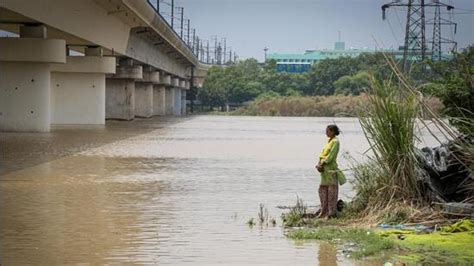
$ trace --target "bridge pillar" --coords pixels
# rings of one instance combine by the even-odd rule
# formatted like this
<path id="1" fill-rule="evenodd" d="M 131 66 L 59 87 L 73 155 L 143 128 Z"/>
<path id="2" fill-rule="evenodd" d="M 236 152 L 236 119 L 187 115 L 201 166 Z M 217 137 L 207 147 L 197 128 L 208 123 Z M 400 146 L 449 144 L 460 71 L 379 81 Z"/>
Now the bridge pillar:
<path id="1" fill-rule="evenodd" d="M 187 81 L 183 79 L 181 81 L 180 79 L 181 96 L 181 115 L 186 115 L 186 88 Z"/>
<path id="2" fill-rule="evenodd" d="M 121 65 L 117 67 L 115 75 L 113 75 L 106 79 L 106 119 L 132 120 L 135 116 L 135 79 L 143 79 L 142 66 L 134 66 L 132 60 L 124 60 Z"/>
<path id="3" fill-rule="evenodd" d="M 166 109 L 165 115 L 171 115 L 175 114 L 173 113 L 175 101 L 175 97 L 174 92 L 175 92 L 173 87 L 169 87 L 167 86 L 165 90 L 165 111 Z"/>
<path id="4" fill-rule="evenodd" d="M 135 85 L 135 116 L 138 117 L 142 117 L 147 118 L 152 116 L 153 114 L 153 83 L 145 82 L 136 82 Z"/>
<path id="5" fill-rule="evenodd" d="M 171 80 L 169 75 L 167 75 L 162 72 L 160 75 L 160 80 L 159 84 L 155 84 L 153 87 L 153 115 L 166 115 L 166 86 L 171 84 Z"/>
<path id="6" fill-rule="evenodd" d="M 161 86 L 159 87 L 163 89 L 163 98 L 164 104 L 161 110 L 165 111 L 164 112 L 163 115 L 171 115 L 173 114 L 174 102 L 174 92 L 172 88 L 172 79 L 171 75 L 164 73 L 162 73 L 162 77 L 160 81 Z"/>
<path id="7" fill-rule="evenodd" d="M 174 94 L 174 98 L 173 115 L 176 116 L 181 116 L 182 100 L 181 88 L 175 87 L 173 88 Z"/>
<path id="8" fill-rule="evenodd" d="M 64 40 L 54 39 L 47 39 L 46 27 L 41 26 L 20 26 L 20 38 L 0 38 L 0 131 L 46 132 L 50 131 L 51 114 L 50 113 L 50 101 L 51 63 L 66 63 L 66 44 Z"/>
<path id="9" fill-rule="evenodd" d="M 51 124 L 105 124 L 105 84 L 106 74 L 114 74 L 116 62 L 115 57 L 102 57 L 102 48 L 98 47 L 93 48 L 86 48 L 85 52 L 85 56 L 68 56 L 66 64 L 62 65 L 57 64 L 51 67 L 52 72 L 51 77 Z"/>
<path id="10" fill-rule="evenodd" d="M 174 101 L 172 110 L 172 114 L 175 116 L 180 116 L 181 114 L 181 107 L 182 105 L 181 98 L 180 79 L 178 78 L 172 78 L 173 101 Z"/>
<path id="11" fill-rule="evenodd" d="M 181 102 L 182 100 L 181 107 L 182 107 L 181 111 L 181 115 L 183 115 L 183 116 L 187 114 L 187 109 L 186 94 L 186 90 L 182 90 L 181 95 L 182 93 L 181 97 L 182 95 L 182 99 Z"/>
<path id="12" fill-rule="evenodd" d="M 160 116 L 164 116 L 166 113 L 166 101 L 165 92 L 166 88 L 165 85 L 158 84 L 153 86 L 153 115 Z"/>
<path id="13" fill-rule="evenodd" d="M 143 71 L 143 80 L 137 80 L 135 84 L 135 117 L 151 117 L 153 114 L 153 105 L 154 95 L 153 97 L 154 89 L 154 84 L 159 83 L 159 72 L 154 70 L 149 67 L 145 67 L 147 68 Z"/>

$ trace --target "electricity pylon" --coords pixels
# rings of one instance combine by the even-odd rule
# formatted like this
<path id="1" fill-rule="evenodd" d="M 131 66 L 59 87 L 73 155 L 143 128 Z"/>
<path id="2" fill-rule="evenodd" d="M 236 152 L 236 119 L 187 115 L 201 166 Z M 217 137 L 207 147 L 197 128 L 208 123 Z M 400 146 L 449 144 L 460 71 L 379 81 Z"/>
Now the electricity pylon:
<path id="1" fill-rule="evenodd" d="M 386 16 L 385 12 L 388 7 L 407 7 L 408 11 L 405 32 L 405 39 L 403 49 L 403 61 L 402 66 L 404 71 L 408 70 L 410 63 L 425 60 L 427 48 L 426 45 L 426 32 L 425 9 L 425 0 L 408 0 L 408 3 L 402 2 L 401 0 L 397 0 L 382 6 L 383 18 L 384 20 Z"/>
<path id="2" fill-rule="evenodd" d="M 431 59 L 434 61 L 438 61 L 442 60 L 442 44 L 452 44 L 451 50 L 456 50 L 457 43 L 453 40 L 443 37 L 442 32 L 442 26 L 445 25 L 454 26 L 454 35 L 457 31 L 457 24 L 449 20 L 442 18 L 441 13 L 441 8 L 445 6 L 448 11 L 454 9 L 453 6 L 442 3 L 439 1 L 433 1 L 432 6 L 434 6 L 434 15 L 433 19 L 428 21 L 428 24 L 433 24 L 433 34 L 431 42 L 432 55 Z"/>
<path id="3" fill-rule="evenodd" d="M 449 11 L 453 9 L 453 6 L 442 3 L 438 0 L 433 0 L 429 3 L 425 3 L 425 0 L 409 0 L 405 2 L 401 0 L 396 0 L 382 6 L 382 11 L 383 19 L 386 19 L 386 9 L 390 7 L 407 7 L 407 18 L 405 32 L 405 39 L 403 49 L 403 57 L 402 66 L 404 71 L 408 71 L 410 64 L 423 61 L 427 58 L 428 50 L 426 40 L 426 27 L 425 8 L 430 7 L 434 7 L 434 18 L 428 21 L 429 23 L 433 25 L 433 35 L 431 41 L 431 56 L 432 60 L 441 60 L 442 48 L 442 43 L 453 43 L 455 48 L 456 46 L 454 41 L 444 38 L 441 34 L 442 25 L 455 25 L 455 33 L 456 31 L 456 24 L 441 17 L 441 7 L 445 7 Z"/>

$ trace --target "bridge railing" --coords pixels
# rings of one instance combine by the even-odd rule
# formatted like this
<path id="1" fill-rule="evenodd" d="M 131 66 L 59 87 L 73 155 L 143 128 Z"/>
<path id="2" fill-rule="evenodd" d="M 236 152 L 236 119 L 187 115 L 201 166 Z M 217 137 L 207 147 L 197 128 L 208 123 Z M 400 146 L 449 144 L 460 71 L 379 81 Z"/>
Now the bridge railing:
<path id="1" fill-rule="evenodd" d="M 182 36 L 175 31 L 175 30 L 170 24 L 162 15 L 157 7 L 157 4 L 158 6 L 160 0 L 147 0 L 148 4 L 155 10 L 156 14 L 160 16 L 162 19 L 169 27 L 178 38 L 192 51 L 195 56 L 196 54 L 193 48 L 190 44 L 189 41 L 187 43 Z"/>
<path id="2" fill-rule="evenodd" d="M 209 41 L 207 41 L 207 49 L 204 45 L 204 41 L 194 34 L 192 40 L 190 40 L 190 35 L 188 31 L 187 41 L 184 37 L 186 34 L 179 34 L 175 29 L 162 14 L 160 11 L 159 4 L 161 0 L 147 0 L 148 3 L 169 27 L 173 32 L 192 52 L 196 57 L 200 63 L 214 65 L 226 65 L 235 63 L 237 59 L 236 53 L 232 54 L 231 49 L 229 52 L 229 59 L 230 60 L 226 61 L 227 57 L 227 52 L 222 53 L 222 47 L 220 42 L 218 46 L 214 47 L 214 51 L 212 55 L 210 52 Z M 182 20 L 182 18 L 176 18 L 171 15 L 171 19 Z M 226 50 L 224 47 L 224 51 Z"/>

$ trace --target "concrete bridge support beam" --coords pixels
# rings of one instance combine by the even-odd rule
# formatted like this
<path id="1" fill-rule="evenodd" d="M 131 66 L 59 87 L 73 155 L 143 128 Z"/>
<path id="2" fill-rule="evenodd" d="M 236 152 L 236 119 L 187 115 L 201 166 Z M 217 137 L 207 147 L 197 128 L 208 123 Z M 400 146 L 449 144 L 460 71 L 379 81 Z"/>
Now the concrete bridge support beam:
<path id="1" fill-rule="evenodd" d="M 138 117 L 142 117 L 147 118 L 152 116 L 153 114 L 153 83 L 145 82 L 136 82 L 135 85 L 135 116 Z"/>
<path id="2" fill-rule="evenodd" d="M 174 114 L 175 96 L 175 92 L 174 88 L 170 87 L 166 87 L 165 92 L 165 111 L 166 109 L 165 115 L 172 115 Z"/>
<path id="3" fill-rule="evenodd" d="M 106 79 L 106 119 L 132 120 L 135 116 L 135 79 L 143 79 L 142 66 L 134 66 L 131 61 L 127 61 L 118 67 L 115 74 Z"/>
<path id="4" fill-rule="evenodd" d="M 67 62 L 63 65 L 52 65 L 51 84 L 51 124 L 105 124 L 105 80 L 106 74 L 111 74 L 115 73 L 115 57 L 102 57 L 101 48 L 86 48 L 86 56 L 71 56 L 67 57 Z"/>
<path id="5" fill-rule="evenodd" d="M 66 63 L 66 44 L 64 40 L 54 39 L 47 39 L 46 32 L 46 27 L 41 26 L 22 26 L 20 29 L 20 38 L 0 38 L 0 131 L 35 132 L 46 132 L 50 131 L 51 114 L 50 105 L 51 63 Z"/>
<path id="6" fill-rule="evenodd" d="M 173 115 L 176 116 L 181 116 L 182 100 L 181 91 L 183 91 L 179 88 L 175 88 L 177 87 L 173 88 L 174 92 L 174 98 Z"/>
<path id="7" fill-rule="evenodd" d="M 160 83 L 164 86 L 164 102 L 165 100 L 164 109 L 164 115 L 173 115 L 174 101 L 174 91 L 172 87 L 172 84 L 173 80 L 170 74 L 162 73 L 162 78 Z"/>
<path id="8" fill-rule="evenodd" d="M 182 102 L 181 105 L 181 115 L 185 116 L 187 113 L 187 109 L 186 94 L 186 90 L 182 90 L 181 93 L 182 100 L 180 101 Z"/>
<path id="9" fill-rule="evenodd" d="M 153 114 L 153 107 L 154 107 L 153 103 L 154 99 L 153 95 L 154 91 L 154 84 L 158 84 L 160 80 L 160 76 L 158 71 L 154 71 L 151 67 L 144 67 L 143 72 L 143 79 L 136 81 L 135 86 L 135 117 L 151 117 Z"/>
<path id="10" fill-rule="evenodd" d="M 153 115 L 159 116 L 163 116 L 166 115 L 166 99 L 165 95 L 166 93 L 166 89 L 165 85 L 154 85 L 153 88 Z"/>

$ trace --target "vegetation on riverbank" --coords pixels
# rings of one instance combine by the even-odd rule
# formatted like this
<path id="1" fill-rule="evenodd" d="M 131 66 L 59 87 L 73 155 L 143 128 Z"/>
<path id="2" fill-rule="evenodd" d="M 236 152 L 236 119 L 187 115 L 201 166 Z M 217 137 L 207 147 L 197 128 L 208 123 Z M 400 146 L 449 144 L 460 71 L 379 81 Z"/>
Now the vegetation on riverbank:
<path id="1" fill-rule="evenodd" d="M 379 254 L 383 251 L 392 249 L 395 245 L 394 241 L 390 239 L 381 237 L 377 234 L 373 233 L 373 231 L 353 228 L 347 228 L 323 227 L 325 228 L 313 229 L 298 229 L 287 233 L 289 238 L 301 240 L 317 240 L 326 241 L 338 245 L 345 245 L 350 247 L 350 256 L 356 259 L 360 259 L 360 258 Z"/>
<path id="2" fill-rule="evenodd" d="M 451 221 L 446 219 L 432 220 L 425 225 L 415 224 L 401 224 L 409 218 L 399 213 L 387 214 L 379 227 L 364 223 L 354 218 L 353 210 L 347 208 L 340 212 L 337 218 L 331 219 L 315 219 L 315 214 L 308 210 L 302 199 L 298 198 L 296 204 L 287 212 L 282 215 L 283 224 L 287 229 L 287 237 L 296 240 L 314 240 L 328 242 L 338 247 L 346 256 L 358 259 L 365 257 L 376 257 L 391 261 L 416 264 L 421 263 L 474 263 L 474 251 L 471 247 L 474 242 L 474 220 L 462 220 L 450 226 Z M 440 226 L 433 227 L 436 224 Z"/>
<path id="3" fill-rule="evenodd" d="M 314 96 L 285 96 L 263 95 L 252 101 L 249 105 L 238 109 L 229 113 L 229 115 L 258 116 L 281 116 L 304 117 L 357 117 L 368 101 L 367 94 L 356 95 L 358 96 L 348 95 Z M 442 111 L 443 105 L 439 99 L 435 97 L 425 97 L 424 100 L 429 107 L 437 114 Z"/>
<path id="4" fill-rule="evenodd" d="M 297 240 L 315 240 L 328 242 L 338 246 L 350 257 L 357 259 L 370 256 L 374 256 L 390 258 L 388 261 L 393 260 L 405 263 L 417 263 L 442 264 L 446 263 L 465 264 L 469 264 L 474 262 L 474 250 L 471 246 L 474 241 L 474 231 L 451 233 L 436 232 L 430 233 L 418 233 L 411 231 L 389 231 L 376 229 L 346 228 L 339 228 L 328 226 L 312 229 L 306 228 L 293 230 L 288 233 L 289 238 Z"/>
<path id="5" fill-rule="evenodd" d="M 334 59 L 327 59 L 313 65 L 310 71 L 305 73 L 294 73 L 276 72 L 276 61 L 269 61 L 264 64 L 260 64 L 254 59 L 243 60 L 234 65 L 225 68 L 217 67 L 211 68 L 205 81 L 197 96 L 200 104 L 198 109 L 211 111 L 216 110 L 225 111 L 227 106 L 237 106 L 251 102 L 249 106 L 240 109 L 233 113 L 238 115 L 299 116 L 354 116 L 360 94 L 366 93 L 370 86 L 372 77 L 378 80 L 386 80 L 394 77 L 393 70 L 386 60 L 395 60 L 392 56 L 381 53 L 363 54 L 354 58 L 345 57 Z M 442 109 L 444 115 L 451 117 L 451 124 L 457 124 L 463 133 L 467 127 L 472 133 L 473 127 L 471 121 L 474 117 L 474 83 L 473 79 L 474 47 L 469 47 L 449 60 L 438 62 L 426 62 L 425 67 L 428 71 L 422 71 L 423 67 L 415 66 L 410 73 L 411 84 L 417 87 L 419 93 L 423 94 L 425 100 L 434 111 Z M 443 105 L 438 102 L 435 98 L 439 99 Z M 343 96 L 356 96 L 354 98 Z"/>

